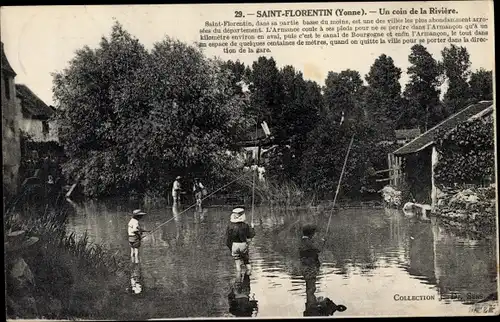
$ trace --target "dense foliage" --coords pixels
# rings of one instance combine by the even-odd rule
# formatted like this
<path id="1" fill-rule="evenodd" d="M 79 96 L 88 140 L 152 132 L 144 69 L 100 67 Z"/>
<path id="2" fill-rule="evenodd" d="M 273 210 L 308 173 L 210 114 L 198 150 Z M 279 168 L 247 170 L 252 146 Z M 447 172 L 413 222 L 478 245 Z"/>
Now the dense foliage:
<path id="1" fill-rule="evenodd" d="M 465 107 L 471 95 L 470 94 L 471 90 L 467 81 L 470 74 L 470 56 L 466 48 L 467 47 L 461 47 L 451 44 L 449 48 L 444 48 L 442 51 L 442 56 L 443 58 L 441 64 L 448 83 L 448 88 L 444 96 L 444 103 L 452 113 L 458 112 L 460 110 Z"/>
<path id="2" fill-rule="evenodd" d="M 167 37 L 153 46 L 150 52 L 117 23 L 109 38 L 103 38 L 97 49 L 81 48 L 65 70 L 54 75 L 54 93 L 61 125 L 59 136 L 68 158 L 63 168 L 70 180 L 81 178 L 86 195 L 99 197 L 112 194 L 147 193 L 165 195 L 176 175 L 201 176 L 207 186 L 219 187 L 228 178 L 234 178 L 235 170 L 242 166 L 234 156 L 239 151 L 238 142 L 249 139 L 265 120 L 272 133 L 270 149 L 263 161 L 267 179 L 281 186 L 289 184 L 327 198 L 334 193 L 350 138 L 355 133 L 354 145 L 349 158 L 342 193 L 355 196 L 376 191 L 384 184 L 376 181 L 375 170 L 387 169 L 387 153 L 394 150 L 394 129 L 420 127 L 422 131 L 444 119 L 451 112 L 463 107 L 462 86 L 475 98 L 486 99 L 492 94 L 491 73 L 480 69 L 467 81 L 470 66 L 467 50 L 461 47 L 452 46 L 443 50 L 443 62 L 437 62 L 422 45 L 411 47 L 408 72 L 410 80 L 403 93 L 400 82 L 401 70 L 388 55 L 383 54 L 377 58 L 364 78 L 356 70 L 328 71 L 323 88 L 316 82 L 304 79 L 303 74 L 292 66 L 281 66 L 271 57 L 260 57 L 249 66 L 235 60 L 223 62 L 206 58 L 201 50 Z M 440 85 L 445 79 L 450 87 L 443 102 L 439 101 Z"/>
<path id="3" fill-rule="evenodd" d="M 440 154 L 440 158 L 435 170 L 435 178 L 440 185 L 449 186 L 454 186 L 454 184 L 478 184 L 488 180 L 494 178 L 494 131 L 492 122 L 486 123 L 479 119 L 461 124 L 456 128 L 448 133 L 442 133 L 437 143 L 436 148 Z"/>
<path id="4" fill-rule="evenodd" d="M 415 127 L 419 127 L 424 131 L 431 127 L 444 118 L 439 102 L 441 79 L 442 67 L 422 45 L 414 45 L 411 49 L 411 53 L 409 56 L 409 61 L 411 65 L 407 70 L 410 80 L 405 89 L 404 96 L 407 101 L 407 106 L 404 110 L 401 118 L 399 124 L 408 128 Z"/>
<path id="5" fill-rule="evenodd" d="M 54 96 L 59 107 L 61 128 L 59 136 L 69 159 L 63 169 L 72 178 L 82 176 L 85 193 L 90 196 L 99 196 L 132 192 L 164 192 L 175 176 L 192 172 L 196 169 L 211 172 L 214 162 L 219 166 L 225 162 L 225 149 L 236 139 L 244 124 L 243 113 L 244 99 L 235 94 L 228 71 L 221 68 L 221 62 L 206 59 L 198 49 L 168 38 L 155 44 L 150 53 L 118 24 L 113 27 L 110 39 L 103 38 L 98 49 L 94 50 L 87 47 L 79 50 L 67 69 L 54 76 Z"/>

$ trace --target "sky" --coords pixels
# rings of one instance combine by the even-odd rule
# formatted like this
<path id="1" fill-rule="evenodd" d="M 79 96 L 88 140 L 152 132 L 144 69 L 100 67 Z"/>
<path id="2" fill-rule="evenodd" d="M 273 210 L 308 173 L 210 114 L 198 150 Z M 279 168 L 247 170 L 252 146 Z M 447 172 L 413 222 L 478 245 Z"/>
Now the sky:
<path id="1" fill-rule="evenodd" d="M 15 81 L 26 85 L 48 104 L 54 104 L 52 97 L 52 73 L 62 71 L 74 56 L 76 50 L 86 45 L 96 49 L 102 36 L 109 37 L 114 21 L 119 21 L 129 33 L 136 37 L 150 50 L 155 42 L 160 41 L 167 35 L 188 43 L 192 43 L 199 40 L 199 31 L 207 20 L 234 20 L 234 11 L 253 12 L 258 10 L 309 8 L 336 8 L 376 10 L 382 7 L 410 9 L 416 2 L 396 3 L 380 3 L 330 3 L 302 4 L 296 3 L 260 4 L 166 5 L 75 6 L 39 6 L 1 7 L 1 36 L 9 62 L 17 74 Z M 377 57 L 384 54 L 392 57 L 397 67 L 401 68 L 403 72 L 401 82 L 404 86 L 408 79 L 406 73 L 411 44 L 385 45 L 343 45 L 323 47 L 288 47 L 274 48 L 272 53 L 266 55 L 274 58 L 279 67 L 290 65 L 303 72 L 305 78 L 313 80 L 323 85 L 326 76 L 329 71 L 339 72 L 346 69 L 358 70 L 363 78 Z M 472 71 L 481 68 L 489 70 L 494 69 L 493 4 L 487 1 L 469 1 L 447 2 L 440 3 L 428 2 L 420 5 L 439 7 L 457 8 L 460 17 L 488 17 L 490 40 L 485 43 L 468 43 L 466 47 L 470 54 Z M 250 64 L 263 54 L 225 54 L 219 49 L 208 49 L 204 51 L 208 57 L 217 56 L 223 59 L 238 59 L 246 64 Z M 437 59 L 441 58 L 441 50 L 450 44 L 428 44 L 427 49 Z M 256 19 L 247 17 L 251 22 Z M 389 14 L 385 19 L 393 17 Z"/>

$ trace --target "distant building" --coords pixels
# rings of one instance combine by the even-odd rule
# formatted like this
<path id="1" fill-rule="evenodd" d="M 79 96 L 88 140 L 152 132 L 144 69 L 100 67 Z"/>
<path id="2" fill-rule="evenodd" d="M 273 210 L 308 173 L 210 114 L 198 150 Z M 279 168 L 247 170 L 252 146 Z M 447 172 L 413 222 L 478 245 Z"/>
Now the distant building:
<path id="1" fill-rule="evenodd" d="M 401 146 L 407 143 L 421 134 L 421 132 L 419 128 L 414 128 L 412 129 L 405 129 L 395 130 L 394 133 L 394 139 L 388 140 L 383 140 L 377 143 L 377 145 L 388 146 L 390 146 L 396 144 Z"/>
<path id="2" fill-rule="evenodd" d="M 21 111 L 21 116 L 19 121 L 19 125 L 22 132 L 27 134 L 32 141 L 37 142 L 58 142 L 57 127 L 54 119 L 55 113 L 55 108 L 46 104 L 24 84 L 16 84 L 16 92 L 18 109 Z"/>
<path id="3" fill-rule="evenodd" d="M 475 104 L 470 105 L 459 112 L 451 116 L 427 131 L 396 150 L 389 157 L 389 167 L 392 171 L 391 184 L 395 185 L 403 180 L 410 184 L 410 189 L 417 202 L 422 203 L 430 202 L 433 210 L 436 204 L 439 192 L 436 186 L 434 176 L 434 169 L 439 160 L 439 154 L 435 147 L 435 141 L 439 133 L 445 133 L 450 131 L 457 127 L 458 125 L 467 121 L 479 118 L 486 122 L 493 122 L 493 115 L 494 105 L 493 101 L 482 101 Z M 408 166 L 405 174 L 401 166 L 403 157 L 408 162 L 415 162 L 415 166 Z"/>
<path id="4" fill-rule="evenodd" d="M 421 134 L 421 132 L 419 128 L 415 128 L 411 129 L 405 129 L 395 130 L 396 143 L 402 145 L 407 143 L 417 137 Z"/>
<path id="5" fill-rule="evenodd" d="M 238 147 L 242 148 L 244 152 L 240 154 L 240 158 L 247 164 L 254 164 L 258 162 L 260 165 L 264 156 L 271 150 L 276 146 L 272 142 L 272 137 L 266 135 L 263 129 L 259 127 L 256 131 L 252 131 L 241 141 L 236 144 Z"/>
<path id="6" fill-rule="evenodd" d="M 18 110 L 16 106 L 15 72 L 10 65 L 4 51 L 4 45 L 2 41 L 1 46 L 1 91 L 2 113 L 2 143 L 3 165 L 3 173 L 4 197 L 6 193 L 13 195 L 18 192 L 19 171 L 21 155 L 20 146 L 20 135 L 18 122 L 19 116 Z"/>

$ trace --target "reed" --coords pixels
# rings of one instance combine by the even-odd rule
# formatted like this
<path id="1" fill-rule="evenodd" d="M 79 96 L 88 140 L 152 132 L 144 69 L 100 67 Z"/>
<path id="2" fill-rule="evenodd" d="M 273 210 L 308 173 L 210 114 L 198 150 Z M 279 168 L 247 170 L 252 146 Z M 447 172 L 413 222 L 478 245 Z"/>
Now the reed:
<path id="1" fill-rule="evenodd" d="M 39 315 L 32 318 L 76 318 L 105 317 L 112 304 L 109 298 L 116 290 L 121 289 L 128 278 L 127 273 L 126 263 L 108 252 L 105 247 L 90 242 L 89 237 L 85 232 L 81 237 L 74 233 L 67 233 L 65 227 L 69 209 L 55 209 L 25 206 L 22 212 L 11 211 L 4 215 L 4 225 L 5 231 L 24 230 L 30 235 L 39 237 L 39 241 L 35 246 L 36 250 L 27 252 L 22 255 L 32 272 L 35 279 L 36 286 L 33 291 L 37 306 Z M 54 310 L 52 303 L 60 302 L 60 310 Z M 17 316 L 23 316 L 23 312 L 16 312 Z M 8 296 L 17 294 L 7 294 Z"/>
<path id="2" fill-rule="evenodd" d="M 279 183 L 267 180 L 263 182 L 258 180 L 253 181 L 252 176 L 243 176 L 239 182 L 240 186 L 242 186 L 246 194 L 252 193 L 252 189 L 255 189 L 256 203 L 267 204 L 272 207 L 295 207 L 299 206 L 308 207 L 312 206 L 316 200 L 316 196 L 314 195 L 308 194 L 297 185 L 291 182 Z"/>

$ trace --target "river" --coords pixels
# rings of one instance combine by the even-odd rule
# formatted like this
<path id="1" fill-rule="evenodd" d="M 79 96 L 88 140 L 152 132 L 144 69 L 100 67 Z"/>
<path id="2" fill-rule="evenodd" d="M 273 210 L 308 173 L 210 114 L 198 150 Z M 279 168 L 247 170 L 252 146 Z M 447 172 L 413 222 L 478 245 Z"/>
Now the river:
<path id="1" fill-rule="evenodd" d="M 347 307 L 344 312 L 336 312 L 334 316 L 383 316 L 420 315 L 425 316 L 468 315 L 472 303 L 496 291 L 496 238 L 474 240 L 470 237 L 456 235 L 446 229 L 434 218 L 427 222 L 422 222 L 391 209 L 356 209 L 341 211 L 333 215 L 326 247 L 320 255 L 321 265 L 320 274 L 316 281 L 316 297 L 323 296 Z M 191 209 L 175 217 L 171 208 L 143 209 L 149 214 L 143 218 L 144 229 L 152 229 L 170 219 L 171 220 L 144 239 L 141 248 L 141 268 L 145 292 L 137 296 L 137 305 L 146 314 L 143 318 L 210 317 L 230 317 L 228 295 L 235 279 L 234 264 L 225 243 L 225 230 L 228 223 L 231 208 L 209 207 L 200 212 Z M 325 231 L 329 213 L 315 210 L 273 211 L 264 207 L 256 207 L 254 214 L 256 235 L 250 246 L 250 257 L 254 268 L 250 278 L 250 294 L 257 302 L 258 308 L 253 315 L 259 317 L 302 317 L 305 308 L 306 296 L 305 283 L 300 275 L 297 255 L 301 223 L 314 222 L 320 227 L 318 236 Z M 80 235 L 87 232 L 92 242 L 103 245 L 128 261 L 129 251 L 126 227 L 133 207 L 125 203 L 109 202 L 86 202 L 74 206 L 76 210 L 69 216 L 67 230 Z M 423 296 L 416 300 L 406 300 L 415 296 Z M 247 221 L 252 213 L 247 210 Z"/>

